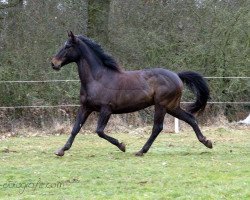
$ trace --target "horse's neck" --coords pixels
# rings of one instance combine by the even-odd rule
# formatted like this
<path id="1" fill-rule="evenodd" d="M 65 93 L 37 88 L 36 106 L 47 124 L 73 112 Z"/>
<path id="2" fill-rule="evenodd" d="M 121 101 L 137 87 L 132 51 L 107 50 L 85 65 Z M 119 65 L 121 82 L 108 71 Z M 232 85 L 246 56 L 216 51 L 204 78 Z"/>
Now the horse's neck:
<path id="1" fill-rule="evenodd" d="M 93 75 L 99 71 L 100 71 L 101 62 L 100 61 L 96 56 L 94 52 L 84 43 L 82 42 L 79 47 L 80 47 L 80 49 L 82 57 L 81 56 L 80 61 L 83 60 L 85 60 L 87 63 L 91 71 L 92 75 Z"/>
<path id="2" fill-rule="evenodd" d="M 79 77 L 81 81 L 82 84 L 86 85 L 92 82 L 93 81 L 95 81 L 98 77 L 104 73 L 104 70 L 96 64 L 97 65 L 90 65 L 88 61 L 84 59 L 80 59 L 77 63 L 78 67 L 78 71 Z"/>
<path id="3" fill-rule="evenodd" d="M 77 62 L 78 69 L 78 73 L 81 83 L 85 85 L 91 81 L 92 80 L 93 80 L 92 74 L 88 64 L 86 61 L 87 60 L 81 59 Z"/>
<path id="4" fill-rule="evenodd" d="M 101 65 L 103 65 L 102 64 L 91 49 L 84 43 L 80 43 L 80 47 L 81 55 L 83 55 L 79 60 L 77 63 L 78 67 L 78 72 L 82 83 L 86 84 L 94 80 L 104 71 Z"/>

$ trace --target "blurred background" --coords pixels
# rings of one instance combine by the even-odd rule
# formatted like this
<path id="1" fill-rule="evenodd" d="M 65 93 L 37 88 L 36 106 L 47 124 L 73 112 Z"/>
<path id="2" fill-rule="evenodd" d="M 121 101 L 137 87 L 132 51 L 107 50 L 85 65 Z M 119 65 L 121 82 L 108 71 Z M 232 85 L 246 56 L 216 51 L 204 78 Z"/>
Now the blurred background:
<path id="1" fill-rule="evenodd" d="M 175 71 L 194 70 L 206 77 L 211 90 L 211 98 L 206 111 L 199 119 L 203 124 L 216 122 L 221 117 L 229 121 L 235 121 L 245 118 L 250 112 L 250 24 L 250 4 L 248 0 L 158 0 L 79 0 L 0 0 L 0 132 L 12 132 L 21 127 L 32 127 L 42 129 L 54 126 L 55 122 L 71 124 L 74 120 L 79 102 L 79 91 L 80 85 L 75 64 L 67 65 L 59 73 L 51 69 L 50 62 L 51 58 L 64 43 L 67 39 L 67 31 L 71 30 L 76 34 L 84 34 L 98 42 L 108 52 L 116 59 L 125 70 L 133 70 L 156 67 L 161 67 Z M 134 126 L 151 123 L 153 113 L 150 108 L 134 114 L 122 115 L 120 120 Z M 186 91 L 182 102 L 188 102 L 193 100 L 192 96 Z M 53 80 L 77 80 L 75 81 L 55 81 Z"/>

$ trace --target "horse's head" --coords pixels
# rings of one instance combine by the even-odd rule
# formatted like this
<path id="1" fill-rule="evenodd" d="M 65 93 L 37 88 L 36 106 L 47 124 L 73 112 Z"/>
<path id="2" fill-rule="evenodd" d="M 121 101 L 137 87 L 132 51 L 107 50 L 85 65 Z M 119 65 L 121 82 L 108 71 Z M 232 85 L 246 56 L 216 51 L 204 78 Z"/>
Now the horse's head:
<path id="1" fill-rule="evenodd" d="M 79 42 L 77 37 L 70 31 L 68 34 L 68 39 L 65 43 L 65 44 L 59 51 L 52 59 L 51 64 L 53 69 L 58 70 L 60 70 L 61 67 L 70 63 L 75 62 L 79 59 L 80 53 L 78 48 L 77 47 L 78 42 Z"/>

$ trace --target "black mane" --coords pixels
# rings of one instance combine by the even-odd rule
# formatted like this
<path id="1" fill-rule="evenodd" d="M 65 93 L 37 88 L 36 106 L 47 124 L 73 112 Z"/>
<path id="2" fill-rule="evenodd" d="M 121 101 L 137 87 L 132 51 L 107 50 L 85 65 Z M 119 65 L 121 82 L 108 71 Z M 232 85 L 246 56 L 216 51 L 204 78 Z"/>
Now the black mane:
<path id="1" fill-rule="evenodd" d="M 111 56 L 104 52 L 104 51 L 100 45 L 94 41 L 87 37 L 82 35 L 79 35 L 78 38 L 82 41 L 90 48 L 94 51 L 97 57 L 102 61 L 103 65 L 104 66 L 111 70 L 119 72 L 121 71 L 121 69 L 115 59 Z"/>

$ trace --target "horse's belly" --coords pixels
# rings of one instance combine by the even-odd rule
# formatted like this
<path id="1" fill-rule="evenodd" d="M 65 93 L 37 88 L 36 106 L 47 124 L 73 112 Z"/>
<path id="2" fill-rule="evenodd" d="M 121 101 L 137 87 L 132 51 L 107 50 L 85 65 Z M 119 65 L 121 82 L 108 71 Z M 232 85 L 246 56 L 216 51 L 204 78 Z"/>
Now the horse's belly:
<path id="1" fill-rule="evenodd" d="M 127 113 L 137 111 L 145 108 L 149 106 L 153 105 L 153 96 L 151 95 L 146 91 L 132 91 L 134 92 L 129 91 L 131 92 L 121 94 L 117 96 L 117 98 L 111 104 L 111 106 L 113 113 Z"/>
<path id="2" fill-rule="evenodd" d="M 152 103 L 145 103 L 141 104 L 139 106 L 139 104 L 135 106 L 129 106 L 117 108 L 113 110 L 112 111 L 113 114 L 116 114 L 129 113 L 141 110 L 150 106 L 154 104 Z"/>

